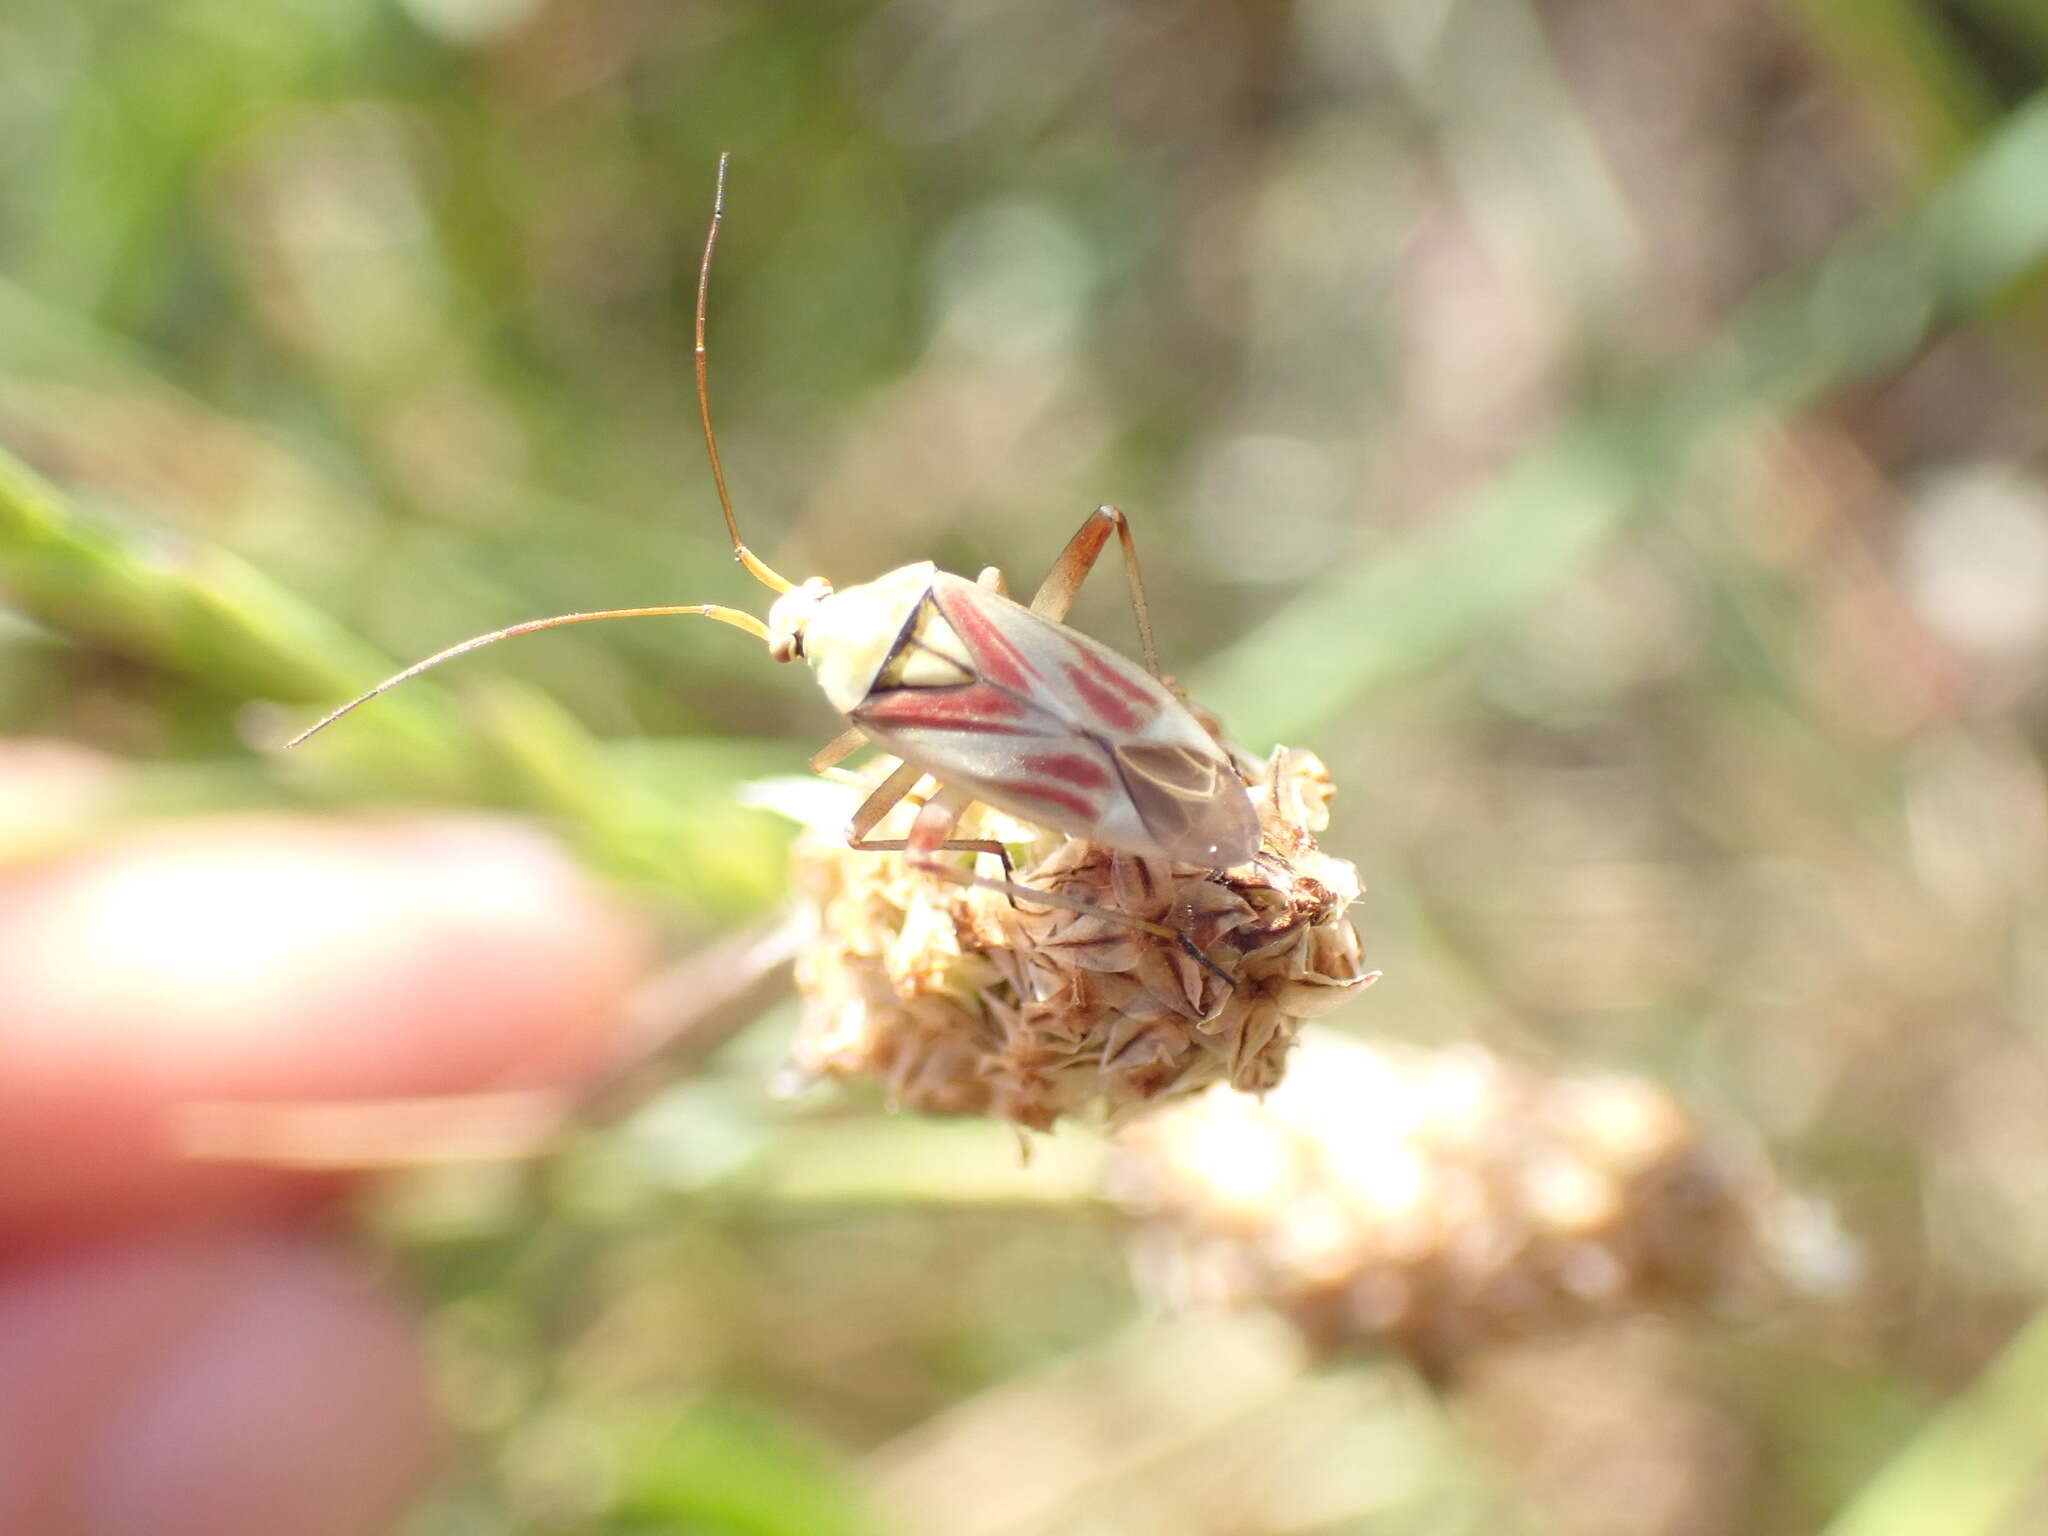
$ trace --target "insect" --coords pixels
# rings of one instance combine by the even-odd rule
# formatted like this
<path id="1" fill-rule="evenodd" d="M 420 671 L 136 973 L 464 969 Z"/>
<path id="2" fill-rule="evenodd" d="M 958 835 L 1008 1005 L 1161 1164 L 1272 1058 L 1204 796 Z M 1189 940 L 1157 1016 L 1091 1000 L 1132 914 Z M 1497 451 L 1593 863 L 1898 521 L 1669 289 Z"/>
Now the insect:
<path id="1" fill-rule="evenodd" d="M 414 664 L 327 715 L 286 744 L 294 747 L 368 700 L 445 661 L 509 637 L 572 624 L 628 617 L 700 615 L 764 640 L 774 661 L 808 661 L 826 698 L 851 727 L 811 759 L 821 773 L 869 742 L 901 760 L 854 812 L 847 837 L 854 848 L 902 851 L 912 864 L 953 883 L 999 889 L 1015 899 L 1089 913 L 1175 940 L 1209 970 L 1217 969 L 1177 930 L 1071 897 L 1014 883 L 1002 843 L 951 837 L 967 806 L 983 802 L 1024 820 L 1119 850 L 1221 869 L 1251 861 L 1260 851 L 1260 821 L 1230 756 L 1161 679 L 1132 534 L 1122 512 L 1099 506 L 1083 523 L 1026 606 L 1008 598 L 1001 572 L 989 567 L 973 582 L 921 561 L 840 591 L 820 577 L 792 584 L 755 555 L 740 538 L 711 423 L 704 325 L 709 273 L 723 217 L 727 156 L 722 156 L 697 290 L 694 351 L 698 401 L 714 482 L 736 561 L 777 595 L 765 621 L 722 605 L 665 605 L 562 614 L 520 623 L 463 641 Z M 1145 661 L 1143 668 L 1061 622 L 1113 532 L 1117 536 Z M 926 775 L 941 787 L 919 809 L 902 840 L 870 836 Z M 1001 856 L 1006 878 L 993 880 L 939 859 L 948 850 Z"/>

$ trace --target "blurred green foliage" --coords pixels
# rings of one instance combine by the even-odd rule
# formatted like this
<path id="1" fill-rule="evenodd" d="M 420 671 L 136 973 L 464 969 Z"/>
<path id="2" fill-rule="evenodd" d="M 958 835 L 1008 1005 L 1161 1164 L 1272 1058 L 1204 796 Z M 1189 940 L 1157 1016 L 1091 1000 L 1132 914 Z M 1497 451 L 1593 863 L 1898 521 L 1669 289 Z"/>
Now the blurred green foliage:
<path id="1" fill-rule="evenodd" d="M 1004 1134 L 765 1105 L 774 1024 L 527 1187 L 481 1179 L 411 1193 L 387 1217 L 424 1278 L 471 1456 L 416 1531 L 880 1532 L 981 1423 L 1035 1479 L 977 1530 L 1722 1532 L 1987 1533 L 2039 1528 L 2043 1368 L 2033 1311 L 2048 1273 L 2048 1067 L 2040 1054 L 2048 906 L 2048 443 L 2042 406 L 2048 218 L 2048 26 L 2025 0 L 1722 0 L 1696 7 L 1511 0 L 804 6 L 512 0 L 15 0 L 0 26 L 0 730 L 81 740 L 133 760 L 134 815 L 262 803 L 477 802 L 543 816 L 691 940 L 776 899 L 784 832 L 732 800 L 745 779 L 797 768 L 834 726 L 807 683 L 716 626 L 639 622 L 526 639 L 378 702 L 291 760 L 274 750 L 289 728 L 404 658 L 542 611 L 758 598 L 724 550 L 689 391 L 691 305 L 716 153 L 736 156 L 711 311 L 714 410 L 748 539 L 778 566 L 850 582 L 918 557 L 1029 582 L 1095 502 L 1133 513 L 1168 664 L 1255 749 L 1278 737 L 1323 753 L 1341 790 L 1332 842 L 1374 887 L 1365 931 L 1389 978 L 1342 1023 L 1425 1040 L 1476 1038 L 1660 1075 L 1835 1196 L 1870 1254 L 1871 1293 L 1821 1328 L 1691 1326 L 1621 1392 L 1631 1353 L 1559 1360 L 1534 1400 L 1619 1404 L 1557 1425 L 1509 1391 L 1444 1410 L 1389 1369 L 1300 1377 L 1270 1343 L 1148 1345 L 1100 1214 L 1051 1172 L 1036 1198 Z M 1041 1415 L 1152 1380 L 1173 1385 L 1129 1456 L 1071 1454 Z M 1126 638 L 1114 580 L 1083 597 L 1082 623 Z M 1240 1502 L 1202 1497 L 1191 1463 L 1230 1471 Z M 996 1491 L 1018 1468 L 962 1462 Z"/>

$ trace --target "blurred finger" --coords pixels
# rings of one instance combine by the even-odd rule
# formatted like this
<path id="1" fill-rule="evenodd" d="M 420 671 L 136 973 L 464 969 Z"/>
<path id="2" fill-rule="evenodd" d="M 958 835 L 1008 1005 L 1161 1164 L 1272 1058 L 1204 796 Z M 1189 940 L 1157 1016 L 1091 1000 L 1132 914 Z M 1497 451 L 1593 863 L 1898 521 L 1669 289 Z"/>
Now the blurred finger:
<path id="1" fill-rule="evenodd" d="M 162 1217 L 198 1218 L 302 1196 L 307 1185 L 272 1171 L 197 1165 L 177 1151 L 177 1109 L 197 1101 L 410 1098 L 570 1083 L 603 1059 L 634 964 L 633 936 L 554 845 L 525 829 L 482 819 L 340 824 L 245 818 L 175 827 L 0 880 L 0 1229 L 19 1234 Z"/>
<path id="2" fill-rule="evenodd" d="M 0 1276 L 0 1530 L 19 1536 L 363 1536 L 383 1532 L 432 1470 L 439 1440 L 407 1319 L 358 1257 L 318 1237 L 271 1235 L 216 1240 L 158 1240 L 81 1250 Z"/>

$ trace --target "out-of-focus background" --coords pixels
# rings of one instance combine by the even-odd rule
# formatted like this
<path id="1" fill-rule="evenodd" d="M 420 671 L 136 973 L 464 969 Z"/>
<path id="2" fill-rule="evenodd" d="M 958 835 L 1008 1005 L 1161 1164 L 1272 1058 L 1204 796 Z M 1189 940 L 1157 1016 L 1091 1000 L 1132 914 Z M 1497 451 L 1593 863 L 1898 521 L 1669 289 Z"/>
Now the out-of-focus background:
<path id="1" fill-rule="evenodd" d="M 791 1010 L 775 1008 L 694 1076 L 542 1170 L 452 1174 L 408 1184 L 373 1215 L 428 1295 L 446 1399 L 470 1451 L 408 1531 L 1002 1532 L 1960 1533 L 2039 1530 L 2048 1366 L 2030 1320 L 2048 1274 L 2048 788 L 2048 435 L 2042 424 L 2048 232 L 2048 11 L 2026 0 L 1212 0 L 1208 3 L 645 4 L 645 0 L 13 0 L 0 17 L 0 733 L 77 740 L 136 763 L 130 818 L 269 804 L 485 803 L 542 817 L 691 950 L 780 900 L 787 828 L 733 800 L 746 780 L 796 770 L 834 726 L 808 679 L 711 624 L 636 622 L 522 640 L 385 701 L 292 760 L 274 742 L 396 661 L 540 612 L 673 601 L 761 602 L 726 553 L 693 416 L 690 313 L 717 152 L 735 155 L 710 321 L 720 442 L 751 543 L 784 570 L 851 582 L 919 557 L 1030 583 L 1097 501 L 1133 514 L 1166 663 L 1247 747 L 1312 746 L 1339 787 L 1326 846 L 1365 874 L 1361 929 L 1387 979 L 1329 1022 L 1360 1040 L 1486 1047 L 1534 1072 L 1637 1074 L 1834 1213 L 1822 1281 L 1778 1305 L 1613 1320 L 1484 1352 L 1448 1384 L 1367 1349 L 1316 1365 L 1259 1319 L 1163 1322 L 1136 1298 L 1119 1227 L 1062 1160 L 1093 1157 L 1091 1133 L 1062 1131 L 1023 1165 L 1005 1127 L 888 1116 L 877 1093 L 769 1100 Z M 1119 580 L 1103 572 L 1076 618 L 1128 646 Z"/>

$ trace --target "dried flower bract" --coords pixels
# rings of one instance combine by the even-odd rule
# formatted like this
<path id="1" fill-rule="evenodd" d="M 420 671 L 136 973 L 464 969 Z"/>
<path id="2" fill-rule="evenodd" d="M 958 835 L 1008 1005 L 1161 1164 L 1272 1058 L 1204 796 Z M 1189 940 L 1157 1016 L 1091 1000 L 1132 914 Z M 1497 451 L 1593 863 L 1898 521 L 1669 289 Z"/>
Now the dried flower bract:
<path id="1" fill-rule="evenodd" d="M 1268 1303 L 1291 1316 L 1323 1348 L 1382 1343 L 1406 1353 L 1432 1375 L 1448 1375 L 1483 1345 L 1666 1304 L 1838 1293 L 1853 1282 L 1859 1259 L 1824 1206 L 1786 1194 L 1756 1160 L 1714 1140 L 1669 1094 L 1647 1080 L 1620 1074 L 1550 1076 L 1469 1046 L 1435 1051 L 1371 1047 L 1319 1030 L 1304 1039 L 1287 1082 L 1263 1101 L 1219 1089 L 1125 1128 L 1112 1189 L 1138 1222 L 1135 1254 L 1142 1284 L 1171 1305 Z"/>
<path id="2" fill-rule="evenodd" d="M 956 836 L 1000 839 L 1010 848 L 1021 882 L 1174 928 L 1209 958 L 1206 967 L 1174 941 L 1092 915 L 1019 903 L 986 889 L 963 889 L 916 871 L 898 855 L 849 849 L 827 817 L 797 845 L 798 884 L 817 912 L 817 933 L 796 966 L 805 1012 L 793 1052 L 798 1071 L 811 1078 L 879 1077 L 896 1105 L 928 1112 L 991 1115 L 1043 1130 L 1064 1114 L 1100 1109 L 1110 1116 L 1222 1081 L 1255 1093 L 1277 1084 L 1301 1021 L 1323 1014 L 1372 982 L 1346 912 L 1361 890 L 1354 866 L 1319 851 L 1314 836 L 1327 825 L 1328 775 L 1314 755 L 1281 749 L 1252 774 L 1252 793 L 1262 821 L 1263 848 L 1256 860 L 1219 874 L 1046 833 L 980 807 Z"/>

